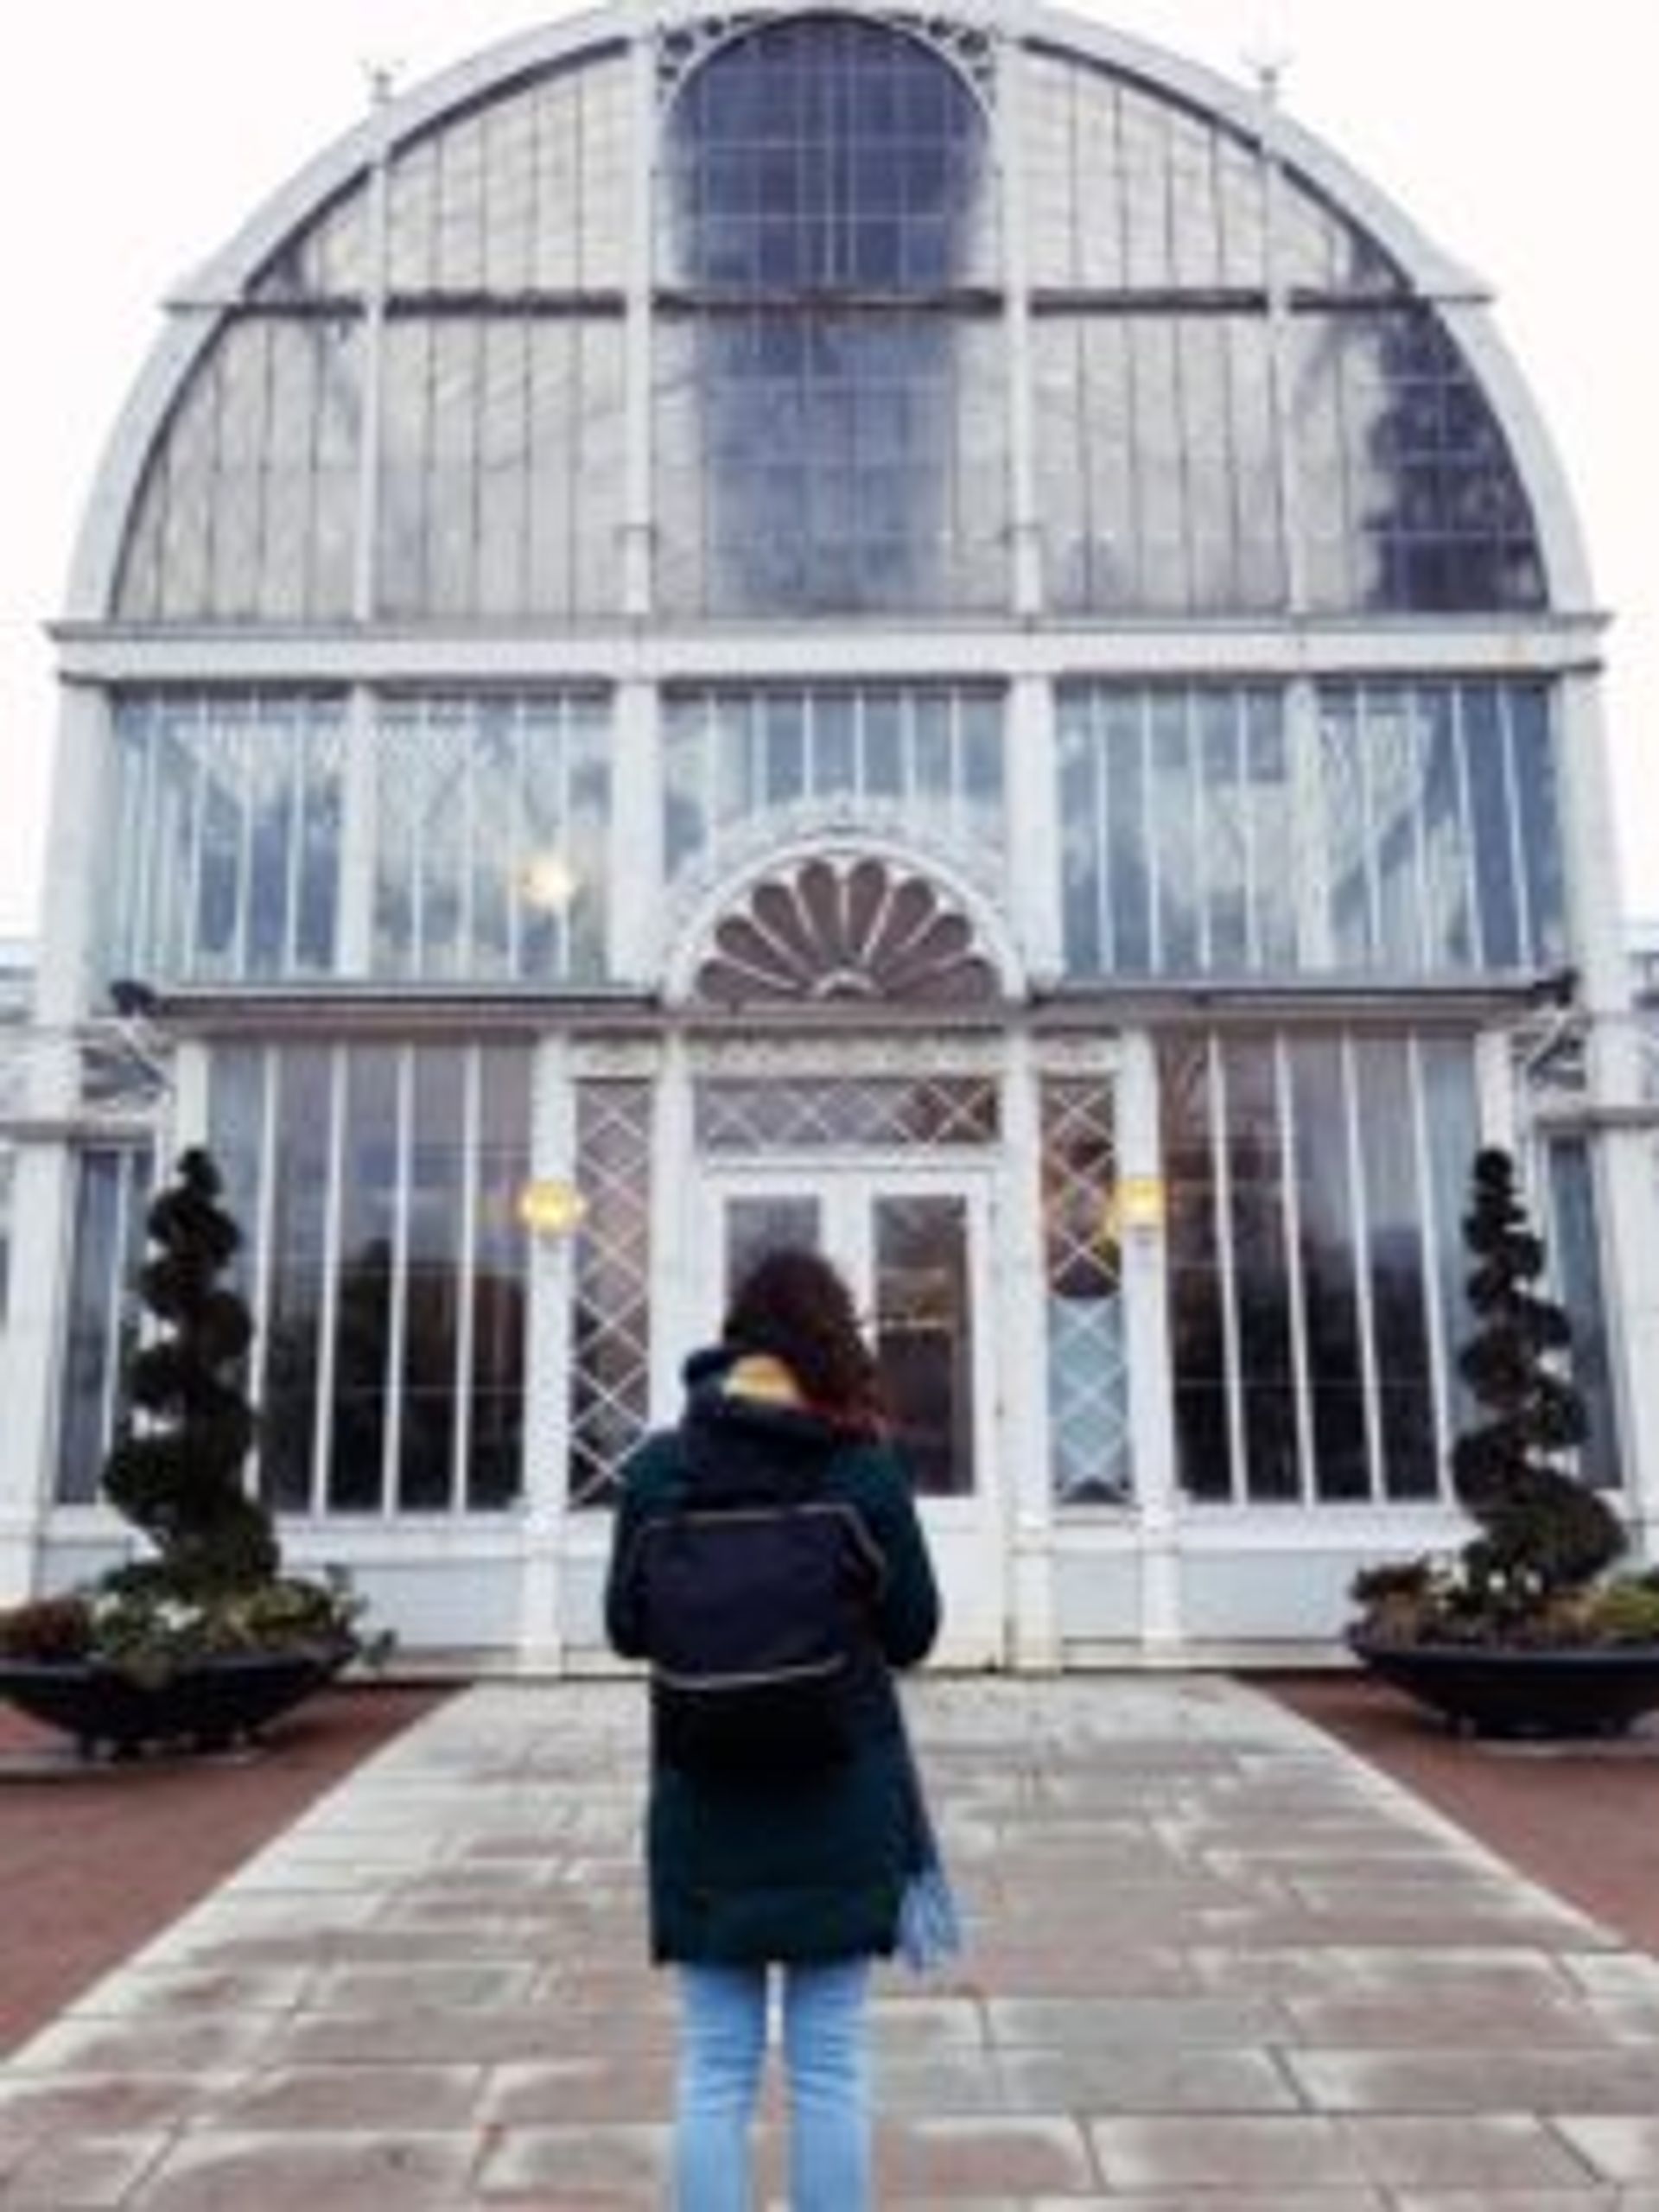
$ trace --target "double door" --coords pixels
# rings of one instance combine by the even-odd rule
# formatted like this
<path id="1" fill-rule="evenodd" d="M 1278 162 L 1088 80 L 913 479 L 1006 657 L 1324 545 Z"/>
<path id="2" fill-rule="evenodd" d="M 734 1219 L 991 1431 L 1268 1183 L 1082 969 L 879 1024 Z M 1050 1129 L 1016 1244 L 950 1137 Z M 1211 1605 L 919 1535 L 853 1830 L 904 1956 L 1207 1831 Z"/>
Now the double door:
<path id="1" fill-rule="evenodd" d="M 1004 1656 L 1007 1576 L 996 1466 L 995 1340 L 986 1290 L 990 1196 L 988 1173 L 941 1167 L 819 1166 L 794 1172 L 776 1166 L 720 1168 L 706 1182 L 704 1325 L 712 1334 L 734 1287 L 759 1258 L 783 1246 L 820 1251 L 847 1281 L 876 1362 L 894 1442 L 913 1482 L 943 1590 L 947 1623 L 941 1649 L 957 1663 L 995 1664 Z"/>

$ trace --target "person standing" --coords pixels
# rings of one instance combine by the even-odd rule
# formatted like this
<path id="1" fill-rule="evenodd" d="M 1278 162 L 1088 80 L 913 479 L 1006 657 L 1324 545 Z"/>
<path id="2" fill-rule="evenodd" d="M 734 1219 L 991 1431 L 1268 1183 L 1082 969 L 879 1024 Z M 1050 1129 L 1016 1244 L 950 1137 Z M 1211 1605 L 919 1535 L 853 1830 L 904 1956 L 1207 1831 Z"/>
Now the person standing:
<path id="1" fill-rule="evenodd" d="M 770 1991 L 779 1987 L 789 2101 L 791 2202 L 794 2212 L 865 2212 L 873 2203 L 867 1993 L 872 1961 L 899 1945 L 900 1900 L 918 1859 L 920 1805 L 891 1669 L 918 1664 L 933 1644 L 941 1616 L 937 1583 L 906 1474 L 883 1434 L 876 1373 L 845 1284 L 825 1260 L 807 1250 L 769 1254 L 741 1284 L 723 1322 L 721 1344 L 687 1360 L 685 1406 L 678 1427 L 648 1437 L 626 1467 L 606 1589 L 607 1632 L 621 1656 L 652 1656 L 645 1557 L 664 1524 L 719 1497 L 782 1498 L 838 1510 L 871 1572 L 849 1599 L 861 1623 L 864 1653 L 846 1690 L 845 1753 L 823 1765 L 710 1774 L 679 1755 L 664 1690 L 655 1682 L 646 1843 L 652 1960 L 677 1968 L 682 2023 L 672 2162 L 676 2212 L 749 2212 L 749 2134 L 766 2056 Z"/>

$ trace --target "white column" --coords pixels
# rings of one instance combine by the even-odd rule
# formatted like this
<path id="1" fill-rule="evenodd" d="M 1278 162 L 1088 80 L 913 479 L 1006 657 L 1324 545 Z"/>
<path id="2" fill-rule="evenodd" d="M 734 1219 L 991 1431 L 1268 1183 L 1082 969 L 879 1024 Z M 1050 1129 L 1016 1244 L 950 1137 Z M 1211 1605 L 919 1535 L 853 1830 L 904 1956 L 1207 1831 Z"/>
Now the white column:
<path id="1" fill-rule="evenodd" d="M 658 697 L 655 684 L 631 678 L 620 683 L 613 696 L 607 878 L 607 956 L 612 981 L 647 988 L 661 976 L 664 955 L 662 938 L 664 886 L 663 803 Z"/>
<path id="2" fill-rule="evenodd" d="M 1559 772 L 1571 942 L 1580 970 L 1580 997 L 1589 1020 L 1587 1076 L 1592 1116 L 1605 1116 L 1592 1138 L 1600 1225 L 1603 1285 L 1619 1423 L 1628 1516 L 1645 1557 L 1659 1557 L 1659 1151 L 1651 1123 L 1638 1116 L 1622 1126 L 1616 1117 L 1643 1104 L 1642 1039 L 1632 1008 L 1628 948 L 1619 886 L 1612 798 L 1598 678 L 1585 671 L 1563 677 L 1558 690 Z"/>
<path id="3" fill-rule="evenodd" d="M 1008 907 L 1031 983 L 1049 984 L 1058 980 L 1064 968 L 1060 843 L 1058 814 L 1058 772 L 1053 688 L 1046 677 L 1018 677 L 1010 687 L 1004 771 Z"/>
<path id="4" fill-rule="evenodd" d="M 630 48 L 631 143 L 633 151 L 625 294 L 625 423 L 626 461 L 622 559 L 623 610 L 631 618 L 647 617 L 652 605 L 652 560 L 651 292 L 652 271 L 652 155 L 657 136 L 655 70 L 656 33 L 651 8 L 642 5 Z"/>
<path id="5" fill-rule="evenodd" d="M 1042 543 L 1036 491 L 1033 362 L 1032 354 L 1024 146 L 1026 51 L 1017 37 L 1007 37 L 998 46 L 998 105 L 995 128 L 998 166 L 1001 181 L 1002 262 L 1007 345 L 1009 527 L 1012 554 L 1013 605 L 1017 615 L 1039 614 L 1043 606 Z"/>
<path id="6" fill-rule="evenodd" d="M 157 1122 L 156 1141 L 158 1180 L 167 1180 L 172 1161 L 187 1147 L 208 1145 L 209 1126 L 211 1054 L 207 1046 L 200 1040 L 182 1042 L 174 1053 L 170 1073 L 171 1094 Z"/>
<path id="7" fill-rule="evenodd" d="M 107 975 L 100 972 L 109 841 L 118 829 L 108 814 L 115 784 L 108 700 L 99 688 L 68 683 L 61 688 L 54 777 L 44 864 L 41 942 L 35 995 L 36 1020 L 52 1027 L 76 1021 L 86 1010 L 105 1015 Z"/>
<path id="8" fill-rule="evenodd" d="M 574 1291 L 575 1244 L 572 1236 L 531 1236 L 529 1252 L 524 1457 L 524 1475 L 519 1659 L 526 1669 L 561 1671 L 566 1643 L 561 1588 L 568 1501 L 570 1324 Z M 556 1037 L 542 1039 L 535 1059 L 531 1108 L 531 1173 L 535 1179 L 575 1180 L 576 1159 L 575 1099 L 567 1040 Z"/>
<path id="9" fill-rule="evenodd" d="M 1157 1218 L 1131 1219 L 1125 1224 L 1122 1243 L 1134 1465 L 1141 1545 L 1141 1642 L 1148 1651 L 1169 1649 L 1183 1641 L 1179 1509 L 1177 1479 L 1167 1299 L 1167 1253 L 1161 1211 Z M 1145 1032 L 1130 1032 L 1124 1037 L 1117 1103 L 1120 1183 L 1139 1178 L 1151 1190 L 1163 1190 L 1157 1066 L 1152 1039 Z"/>
<path id="10" fill-rule="evenodd" d="M 367 685 L 354 685 L 348 699 L 342 781 L 342 814 L 340 905 L 336 950 L 336 973 L 346 978 L 367 978 L 372 968 L 374 886 L 377 844 L 378 779 L 376 775 L 373 696 Z"/>
<path id="11" fill-rule="evenodd" d="M 1028 1035 L 1018 1030 L 1008 1036 L 1002 1093 L 1004 1167 L 997 1188 L 1001 1263 L 994 1271 L 996 1301 L 997 1475 L 1001 1487 L 1008 1661 L 1017 1669 L 1039 1671 L 1057 1668 L 1061 1658 L 1056 1592 L 1048 1392 L 1047 1300 L 1041 1204 L 1041 1127 L 1039 1078 Z"/>
<path id="12" fill-rule="evenodd" d="M 10 1306 L 7 1325 L 0 1336 L 0 1377 L 8 1441 L 0 1460 L 0 1605 L 36 1594 L 41 1548 L 51 1502 L 66 1285 L 73 1244 L 73 1156 L 65 1144 L 25 1143 L 17 1149 L 12 1187 Z"/>
<path id="13" fill-rule="evenodd" d="M 699 1302 L 693 1294 L 692 1273 L 700 1261 L 708 1265 L 711 1255 L 699 1253 L 688 1212 L 696 1192 L 693 1077 L 683 1037 L 665 1038 L 653 1094 L 651 1161 L 651 1267 L 652 1322 L 650 1420 L 654 1427 L 673 1422 L 680 1411 L 680 1370 L 702 1319 Z"/>

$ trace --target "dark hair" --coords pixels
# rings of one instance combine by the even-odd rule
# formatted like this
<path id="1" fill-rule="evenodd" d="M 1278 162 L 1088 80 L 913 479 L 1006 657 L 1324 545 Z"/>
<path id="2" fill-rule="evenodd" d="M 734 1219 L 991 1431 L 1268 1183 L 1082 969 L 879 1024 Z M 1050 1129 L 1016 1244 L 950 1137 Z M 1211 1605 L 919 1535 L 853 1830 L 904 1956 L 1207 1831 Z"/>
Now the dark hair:
<path id="1" fill-rule="evenodd" d="M 815 1410 L 850 1427 L 874 1429 L 882 1422 L 877 1370 L 860 1331 L 855 1305 L 847 1286 L 831 1264 L 810 1249 L 789 1248 L 773 1250 L 760 1260 L 740 1283 L 727 1313 L 721 1332 L 723 1344 L 736 1351 L 770 1354 L 785 1364 Z"/>

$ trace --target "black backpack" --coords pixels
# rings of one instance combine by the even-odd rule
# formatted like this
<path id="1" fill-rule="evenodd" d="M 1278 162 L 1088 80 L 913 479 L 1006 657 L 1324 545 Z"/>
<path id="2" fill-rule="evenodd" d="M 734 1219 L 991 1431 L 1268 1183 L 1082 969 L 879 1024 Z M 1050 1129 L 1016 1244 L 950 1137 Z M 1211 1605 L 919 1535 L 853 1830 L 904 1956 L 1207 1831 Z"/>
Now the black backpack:
<path id="1" fill-rule="evenodd" d="M 721 1497 L 717 1486 L 698 1484 L 681 1505 L 645 1522 L 636 1539 L 632 1575 L 652 1677 L 657 1749 L 664 1761 L 690 1775 L 708 1779 L 759 1782 L 810 1779 L 847 1760 L 855 1742 L 860 1687 L 876 1657 L 869 1608 L 885 1575 L 885 1562 L 860 1513 L 849 1503 L 800 1491 Z"/>

